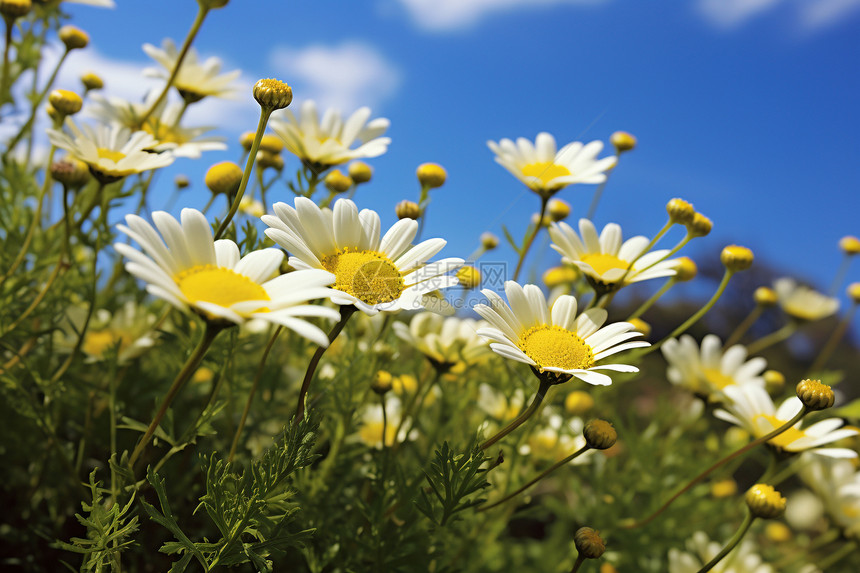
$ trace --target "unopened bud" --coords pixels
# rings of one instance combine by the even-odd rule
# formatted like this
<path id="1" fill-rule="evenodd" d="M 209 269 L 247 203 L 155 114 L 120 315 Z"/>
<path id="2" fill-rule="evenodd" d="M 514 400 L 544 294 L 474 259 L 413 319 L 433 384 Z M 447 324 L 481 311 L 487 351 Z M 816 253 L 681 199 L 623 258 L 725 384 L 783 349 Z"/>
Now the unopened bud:
<path id="1" fill-rule="evenodd" d="M 259 150 L 268 152 L 272 154 L 280 154 L 284 146 L 283 140 L 279 136 L 272 134 L 264 134 L 259 145 Z M 251 143 L 253 143 L 253 138 L 255 134 L 252 134 Z"/>
<path id="2" fill-rule="evenodd" d="M 851 236 L 844 236 L 839 242 L 839 246 L 841 250 L 848 255 L 853 255 L 860 254 L 860 241 L 857 237 Z"/>
<path id="3" fill-rule="evenodd" d="M 371 388 L 376 394 L 382 395 L 392 390 L 394 377 L 388 372 L 384 370 L 379 370 L 375 374 L 371 384 Z"/>
<path id="4" fill-rule="evenodd" d="M 8 21 L 13 21 L 28 14 L 31 9 L 31 0 L 2 0 L 0 3 L 0 14 Z"/>
<path id="5" fill-rule="evenodd" d="M 764 372 L 763 375 L 766 390 L 771 394 L 777 394 L 781 392 L 785 384 L 785 377 L 780 371 L 770 369 Z"/>
<path id="6" fill-rule="evenodd" d="M 257 153 L 256 162 L 261 169 L 271 168 L 277 171 L 281 171 L 284 166 L 284 160 L 280 154 L 262 150 Z"/>
<path id="7" fill-rule="evenodd" d="M 737 492 L 737 482 L 731 478 L 715 482 L 711 485 L 711 493 L 714 498 L 724 498 L 734 496 Z"/>
<path id="8" fill-rule="evenodd" d="M 482 248 L 487 251 L 495 249 L 499 243 L 499 238 L 491 232 L 485 232 L 480 235 L 480 240 Z"/>
<path id="9" fill-rule="evenodd" d="M 77 189 L 84 186 L 90 180 L 91 175 L 87 164 L 75 158 L 67 157 L 51 164 L 51 170 L 52 178 L 60 183 L 68 189 Z"/>
<path id="10" fill-rule="evenodd" d="M 643 338 L 647 339 L 650 334 L 652 330 L 651 325 L 639 318 L 634 318 L 627 321 L 634 326 L 634 330 L 642 334 Z"/>
<path id="11" fill-rule="evenodd" d="M 590 559 L 596 559 L 602 556 L 605 551 L 605 544 L 597 531 L 589 527 L 582 527 L 575 532 L 574 539 L 575 547 L 581 556 Z"/>
<path id="12" fill-rule="evenodd" d="M 83 103 L 82 98 L 74 92 L 68 90 L 56 89 L 51 92 L 48 97 L 49 103 L 61 114 L 65 116 L 73 115 L 81 110 Z"/>
<path id="13" fill-rule="evenodd" d="M 687 225 L 692 222 L 695 212 L 693 205 L 686 201 L 679 198 L 673 198 L 667 203 L 666 208 L 667 212 L 672 223 L 677 224 Z"/>
<path id="14" fill-rule="evenodd" d="M 589 411 L 594 406 L 595 402 L 592 396 L 586 392 L 577 390 L 570 393 L 565 399 L 564 406 L 567 413 L 573 416 L 581 416 Z"/>
<path id="15" fill-rule="evenodd" d="M 588 422 L 585 426 L 583 433 L 587 444 L 590 448 L 602 450 L 612 447 L 617 442 L 617 433 L 612 424 L 607 421 L 599 419 L 595 419 Z"/>
<path id="16" fill-rule="evenodd" d="M 772 307 L 778 303 L 778 298 L 776 293 L 773 289 L 763 286 L 757 288 L 754 292 L 754 301 L 758 306 L 767 307 Z"/>
<path id="17" fill-rule="evenodd" d="M 345 175 L 340 170 L 336 169 L 328 173 L 324 179 L 324 184 L 329 191 L 335 194 L 346 192 L 352 187 L 353 183 L 352 179 Z"/>
<path id="18" fill-rule="evenodd" d="M 174 178 L 174 183 L 177 189 L 182 190 L 188 188 L 190 185 L 190 180 L 186 175 L 180 174 Z"/>
<path id="19" fill-rule="evenodd" d="M 255 137 L 255 132 L 250 131 L 248 132 L 244 132 L 240 137 L 239 141 L 242 146 L 246 151 L 250 151 L 254 141 Z"/>
<path id="20" fill-rule="evenodd" d="M 431 189 L 440 187 L 446 182 L 447 176 L 446 170 L 440 165 L 433 163 L 426 163 L 419 165 L 416 171 L 417 178 L 422 187 L 430 188 Z"/>
<path id="21" fill-rule="evenodd" d="M 684 256 L 677 259 L 675 279 L 678 282 L 685 282 L 691 280 L 697 276 L 697 266 L 695 262 L 688 257 Z"/>
<path id="22" fill-rule="evenodd" d="M 745 247 L 736 245 L 731 245 L 726 247 L 722 250 L 720 259 L 723 264 L 729 271 L 733 272 L 746 270 L 751 266 L 754 259 L 753 251 Z"/>
<path id="23" fill-rule="evenodd" d="M 551 221 L 555 222 L 562 221 L 570 215 L 571 211 L 571 206 L 566 202 L 560 199 L 554 198 L 547 203 L 547 213 Z"/>
<path id="24" fill-rule="evenodd" d="M 212 193 L 216 195 L 220 194 L 224 194 L 231 198 L 237 192 L 243 176 L 243 171 L 239 166 L 232 162 L 224 161 L 211 166 L 207 172 L 205 178 L 205 183 Z"/>
<path id="25" fill-rule="evenodd" d="M 852 300 L 853 304 L 860 304 L 860 282 L 856 282 L 848 285 L 846 290 L 847 294 Z"/>
<path id="26" fill-rule="evenodd" d="M 573 283 L 579 278 L 580 272 L 578 268 L 568 265 L 563 265 L 548 269 L 543 275 L 543 280 L 547 287 L 551 289 L 556 287 Z"/>
<path id="27" fill-rule="evenodd" d="M 257 81 L 253 88 L 253 94 L 255 99 L 263 109 L 276 110 L 286 108 L 291 102 L 293 97 L 291 87 L 284 82 L 270 78 Z"/>
<path id="28" fill-rule="evenodd" d="M 356 184 L 362 184 L 370 181 L 372 177 L 372 168 L 366 163 L 359 161 L 355 161 L 350 164 L 348 168 L 348 174 Z"/>
<path id="29" fill-rule="evenodd" d="M 420 207 L 417 203 L 407 200 L 403 200 L 396 205 L 395 212 L 398 219 L 404 219 L 408 218 L 417 220 L 421 215 L 421 211 Z"/>
<path id="30" fill-rule="evenodd" d="M 227 5 L 229 0 L 198 0 L 199 5 L 205 9 L 218 9 L 223 7 Z"/>
<path id="31" fill-rule="evenodd" d="M 474 267 L 469 265 L 465 265 L 459 268 L 456 275 L 461 286 L 468 290 L 476 288 L 480 286 L 482 277 L 480 271 Z"/>
<path id="32" fill-rule="evenodd" d="M 713 225 L 712 221 L 707 217 L 697 211 L 693 216 L 692 220 L 687 225 L 687 229 L 689 234 L 694 237 L 703 237 L 707 235 L 711 232 Z"/>
<path id="33" fill-rule="evenodd" d="M 835 396 L 831 387 L 822 383 L 818 380 L 806 379 L 798 383 L 796 387 L 796 392 L 797 396 L 806 407 L 811 410 L 821 410 L 829 408 L 833 406 L 835 401 Z"/>
<path id="34" fill-rule="evenodd" d="M 786 499 L 770 485 L 764 484 L 756 484 L 745 493 L 745 500 L 753 516 L 768 519 L 772 519 L 778 517 L 784 513 L 786 503 Z"/>
<path id="35" fill-rule="evenodd" d="M 80 79 L 82 83 L 87 91 L 101 89 L 105 86 L 102 78 L 93 72 L 88 72 L 83 74 Z"/>
<path id="36" fill-rule="evenodd" d="M 60 39 L 65 46 L 67 51 L 70 51 L 74 49 L 81 49 L 87 46 L 89 42 L 89 38 L 88 34 L 79 28 L 72 25 L 66 25 L 61 27 L 58 33 Z"/>
<path id="37" fill-rule="evenodd" d="M 621 131 L 615 131 L 610 137 L 610 141 L 615 148 L 618 154 L 632 150 L 636 147 L 637 141 L 636 137 L 627 132 Z"/>

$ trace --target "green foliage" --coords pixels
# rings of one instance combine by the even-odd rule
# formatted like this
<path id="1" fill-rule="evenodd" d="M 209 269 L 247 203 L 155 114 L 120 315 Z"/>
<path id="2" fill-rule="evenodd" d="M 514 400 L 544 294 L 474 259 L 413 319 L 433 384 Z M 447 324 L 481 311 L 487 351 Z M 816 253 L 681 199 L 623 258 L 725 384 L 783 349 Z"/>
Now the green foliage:
<path id="1" fill-rule="evenodd" d="M 483 464 L 488 461 L 483 451 L 476 444 L 469 453 L 456 454 L 446 441 L 435 453 L 435 459 L 430 465 L 430 469 L 424 473 L 432 498 L 424 488 L 415 504 L 421 512 L 436 524 L 444 526 L 460 512 L 483 503 L 486 499 L 473 495 L 491 485 L 486 479 L 486 469 L 482 469 Z"/>

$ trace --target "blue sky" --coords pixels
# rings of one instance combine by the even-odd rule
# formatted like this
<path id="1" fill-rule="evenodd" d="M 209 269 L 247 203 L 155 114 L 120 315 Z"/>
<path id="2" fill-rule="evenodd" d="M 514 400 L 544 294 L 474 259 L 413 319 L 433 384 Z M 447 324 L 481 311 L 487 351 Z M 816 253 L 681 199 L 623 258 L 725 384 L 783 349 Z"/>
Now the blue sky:
<path id="1" fill-rule="evenodd" d="M 640 147 L 621 158 L 597 214 L 596 223 L 619 222 L 626 236 L 654 233 L 665 221 L 664 205 L 670 197 L 684 197 L 715 222 L 714 232 L 701 242 L 693 258 L 716 257 L 724 244 L 742 243 L 785 272 L 827 289 L 841 259 L 836 242 L 846 234 L 860 235 L 860 162 L 856 161 L 855 142 L 860 124 L 860 0 L 492 0 L 372 0 L 367 2 L 234 0 L 209 15 L 195 45 L 203 55 L 223 58 L 225 70 L 241 68 L 246 86 L 263 77 L 278 77 L 293 86 L 296 102 L 309 97 L 349 113 L 363 104 L 391 120 L 389 153 L 372 161 L 376 179 L 355 197 L 360 207 L 376 208 L 390 224 L 397 200 L 417 197 L 414 167 L 427 160 L 440 163 L 449 171 L 449 183 L 434 192 L 425 234 L 448 238 L 447 256 L 468 255 L 485 229 L 501 235 L 501 222 L 521 233 L 539 200 L 494 161 L 485 141 L 552 133 L 561 144 L 574 140 L 607 139 L 615 129 L 636 134 Z M 93 48 L 73 54 L 62 80 L 73 86 L 81 69 L 103 70 L 108 93 L 136 99 L 151 84 L 138 78 L 140 68 L 152 65 L 140 48 L 145 41 L 157 45 L 167 36 L 180 43 L 195 16 L 197 3 L 191 0 L 120 1 L 113 11 L 65 3 L 75 23 L 91 33 Z M 255 128 L 258 109 L 247 88 L 236 102 L 205 102 L 189 116 L 193 123 L 219 125 L 232 150 L 206 153 L 201 161 L 178 160 L 172 172 L 188 172 L 197 191 L 183 197 L 187 205 L 201 207 L 207 197 L 201 177 L 211 163 L 238 157 L 237 134 Z M 587 211 L 595 186 L 569 186 L 558 195 L 573 205 L 573 222 Z M 291 201 L 290 192 L 270 190 L 270 198 Z M 170 177 L 162 177 L 158 194 L 170 193 Z M 860 263 L 855 263 L 849 280 L 860 280 Z M 287 156 L 287 171 L 296 169 L 297 161 Z M 499 251 L 498 258 L 514 259 L 510 251 Z"/>

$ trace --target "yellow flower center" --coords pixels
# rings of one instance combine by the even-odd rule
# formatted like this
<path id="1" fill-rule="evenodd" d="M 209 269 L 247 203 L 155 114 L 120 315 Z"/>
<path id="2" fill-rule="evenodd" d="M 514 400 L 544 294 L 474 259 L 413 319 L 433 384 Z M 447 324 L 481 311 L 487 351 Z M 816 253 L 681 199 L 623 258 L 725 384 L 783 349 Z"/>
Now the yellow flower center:
<path id="1" fill-rule="evenodd" d="M 124 153 L 117 151 L 104 148 L 98 148 L 97 151 L 98 157 L 102 159 L 108 159 L 116 163 L 125 158 L 126 156 Z"/>
<path id="2" fill-rule="evenodd" d="M 140 128 L 154 137 L 161 143 L 174 143 L 180 145 L 185 143 L 189 140 L 185 137 L 181 137 L 181 134 L 166 124 L 157 119 L 150 119 Z"/>
<path id="3" fill-rule="evenodd" d="M 590 265 L 598 275 L 602 275 L 611 270 L 616 269 L 627 270 L 630 263 L 621 259 L 616 256 L 611 254 L 595 253 L 582 256 L 582 261 Z"/>
<path id="4" fill-rule="evenodd" d="M 572 174 L 566 167 L 550 162 L 537 162 L 524 165 L 521 170 L 524 176 L 538 178 L 545 185 L 555 178 L 567 176 Z"/>
<path id="5" fill-rule="evenodd" d="M 785 449 L 799 439 L 806 437 L 806 434 L 802 431 L 792 427 L 775 437 L 769 440 L 768 443 L 779 448 Z M 761 414 L 756 417 L 756 420 L 761 419 L 765 419 L 771 427 L 759 432 L 756 437 L 761 437 L 785 424 L 788 420 L 781 420 L 771 415 Z"/>
<path id="6" fill-rule="evenodd" d="M 364 423 L 359 430 L 359 436 L 364 444 L 370 447 L 377 447 L 383 442 L 383 425 L 382 421 Z M 385 445 L 390 446 L 394 444 L 397 423 L 392 424 L 390 419 L 385 428 Z"/>
<path id="7" fill-rule="evenodd" d="M 587 369 L 594 365 L 594 359 L 591 347 L 587 344 L 575 333 L 558 326 L 540 325 L 531 328 L 521 335 L 520 346 L 524 353 L 537 363 L 539 368 L 556 367 L 567 370 L 576 369 Z"/>
<path id="8" fill-rule="evenodd" d="M 130 345 L 130 338 L 110 329 L 98 331 L 87 331 L 81 348 L 86 355 L 101 358 L 108 349 L 119 343 L 119 347 L 118 351 L 121 351 Z"/>
<path id="9" fill-rule="evenodd" d="M 324 257 L 321 262 L 322 266 L 337 277 L 333 288 L 347 293 L 368 304 L 372 305 L 394 301 L 399 298 L 405 287 L 403 277 L 393 262 L 384 254 L 374 251 L 355 251 L 347 247 L 334 254 Z"/>
<path id="10" fill-rule="evenodd" d="M 722 389 L 730 385 L 735 384 L 735 380 L 731 377 L 724 374 L 719 369 L 703 368 L 703 374 L 707 382 L 717 389 Z"/>
<path id="11" fill-rule="evenodd" d="M 175 277 L 177 285 L 190 302 L 208 302 L 224 307 L 229 307 L 237 303 L 247 301 L 267 301 L 271 300 L 264 288 L 249 278 L 230 269 L 208 264 L 196 266 L 184 271 Z M 255 312 L 267 312 L 268 308 L 260 308 Z"/>

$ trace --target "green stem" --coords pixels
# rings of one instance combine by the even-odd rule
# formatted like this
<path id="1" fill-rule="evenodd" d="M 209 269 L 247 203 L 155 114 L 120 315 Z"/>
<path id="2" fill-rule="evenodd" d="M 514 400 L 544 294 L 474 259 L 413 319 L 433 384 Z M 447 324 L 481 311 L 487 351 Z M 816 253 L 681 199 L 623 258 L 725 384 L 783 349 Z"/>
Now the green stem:
<path id="1" fill-rule="evenodd" d="M 790 337 L 798 328 L 798 324 L 794 321 L 791 321 L 778 330 L 771 333 L 750 344 L 747 348 L 749 355 L 752 355 L 760 352 L 766 348 L 782 341 Z"/>
<path id="2" fill-rule="evenodd" d="M 749 529 L 755 518 L 748 510 L 745 517 L 740 527 L 722 550 L 708 563 L 704 567 L 700 569 L 698 573 L 706 573 L 711 570 L 725 557 L 733 550 L 742 539 Z"/>
<path id="3" fill-rule="evenodd" d="M 164 398 L 160 407 L 143 436 L 133 451 L 129 459 L 129 467 L 133 470 L 135 463 L 151 440 L 153 435 L 171 403 L 183 386 L 196 370 L 209 347 L 223 327 L 214 325 L 207 322 L 204 333 L 198 345 L 189 357 L 172 384 Z"/>
<path id="4" fill-rule="evenodd" d="M 178 74 L 182 64 L 209 10 L 201 4 L 191 28 L 186 37 L 177 59 L 166 84 L 156 100 L 152 105 L 137 122 L 138 126 L 143 126 L 156 109 L 162 104 Z"/>
<path id="5" fill-rule="evenodd" d="M 46 85 L 33 102 L 31 112 L 27 122 L 21 128 L 10 142 L 5 153 L 3 155 L 4 160 L 8 156 L 23 137 L 31 128 L 34 122 L 36 114 L 42 102 L 50 89 L 56 78 L 61 66 L 64 62 L 69 53 L 69 50 L 65 50 L 54 69 Z"/>
<path id="6" fill-rule="evenodd" d="M 843 258 L 839 268 L 836 273 L 828 293 L 830 297 L 835 297 L 837 294 L 840 287 L 844 281 L 849 269 L 853 256 L 847 253 Z"/>
<path id="7" fill-rule="evenodd" d="M 12 39 L 13 20 L 10 18 L 4 18 L 5 22 L 5 43 L 3 57 L 2 72 L 2 76 L 0 76 L 0 107 L 5 103 L 8 83 L 9 79 L 9 56 Z"/>
<path id="8" fill-rule="evenodd" d="M 240 420 L 234 436 L 228 458 L 228 464 L 233 461 L 237 447 L 249 413 L 250 408 L 262 375 L 269 354 L 276 340 L 284 328 L 283 326 L 279 326 L 271 337 L 263 353 L 255 375 L 251 389 Z"/>
<path id="9" fill-rule="evenodd" d="M 658 291 L 656 292 L 629 316 L 626 321 L 629 321 L 639 317 L 652 307 L 676 282 L 675 277 L 670 277 Z"/>
<path id="10" fill-rule="evenodd" d="M 520 272 L 526 256 L 540 230 L 543 226 L 543 222 L 549 198 L 542 196 L 541 199 L 541 205 L 538 220 L 533 230 L 521 249 L 513 277 L 513 280 L 516 281 Z"/>
<path id="11" fill-rule="evenodd" d="M 537 411 L 550 387 L 552 384 L 546 380 L 541 380 L 539 387 L 532 402 L 527 409 L 523 411 L 520 415 L 492 437 L 483 443 L 480 447 L 481 450 L 485 450 L 506 436 L 525 422 Z"/>
<path id="12" fill-rule="evenodd" d="M 851 323 L 858 304 L 854 303 L 839 324 L 833 331 L 830 337 L 818 355 L 813 364 L 810 368 L 808 372 L 818 372 L 823 368 L 837 347 L 839 342 L 844 335 L 848 327 Z"/>
<path id="13" fill-rule="evenodd" d="M 559 468 L 565 465 L 577 457 L 589 450 L 589 446 L 586 445 L 563 459 L 557 462 L 539 474 L 534 478 L 513 492 L 492 504 L 480 507 L 477 511 L 485 511 L 501 504 L 511 499 L 532 486 Z"/>
<path id="14" fill-rule="evenodd" d="M 587 214 L 585 218 L 592 221 L 604 190 L 608 182 L 609 176 L 607 172 L 605 181 L 599 185 L 594 194 Z"/>
<path id="15" fill-rule="evenodd" d="M 577 558 L 570 573 L 577 573 L 579 570 L 582 564 L 585 560 L 584 556 L 580 554 Z"/>
<path id="16" fill-rule="evenodd" d="M 842 559 L 852 554 L 857 548 L 857 541 L 849 541 L 838 550 L 830 554 L 829 556 L 818 563 L 819 568 L 823 571 L 826 571 L 836 563 Z"/>
<path id="17" fill-rule="evenodd" d="M 760 305 L 757 305 L 736 328 L 726 341 L 724 347 L 728 348 L 738 343 L 743 336 L 762 314 L 764 307 Z"/>
<path id="18" fill-rule="evenodd" d="M 246 187 L 255 164 L 255 160 L 269 117 L 274 110 L 270 108 L 261 108 L 261 113 L 255 137 L 247 159 L 241 182 L 229 211 L 215 235 L 215 240 L 220 239 L 223 235 L 231 221 L 237 212 Z"/>
<path id="19" fill-rule="evenodd" d="M 638 522 L 623 526 L 628 529 L 637 528 L 649 523 L 664 511 L 678 498 L 700 482 L 711 473 L 718 468 L 744 454 L 759 445 L 768 441 L 791 428 L 805 416 L 809 411 L 807 407 L 803 406 L 801 410 L 790 420 L 781 426 L 769 433 L 753 441 L 717 462 L 693 479 L 647 518 Z"/>

